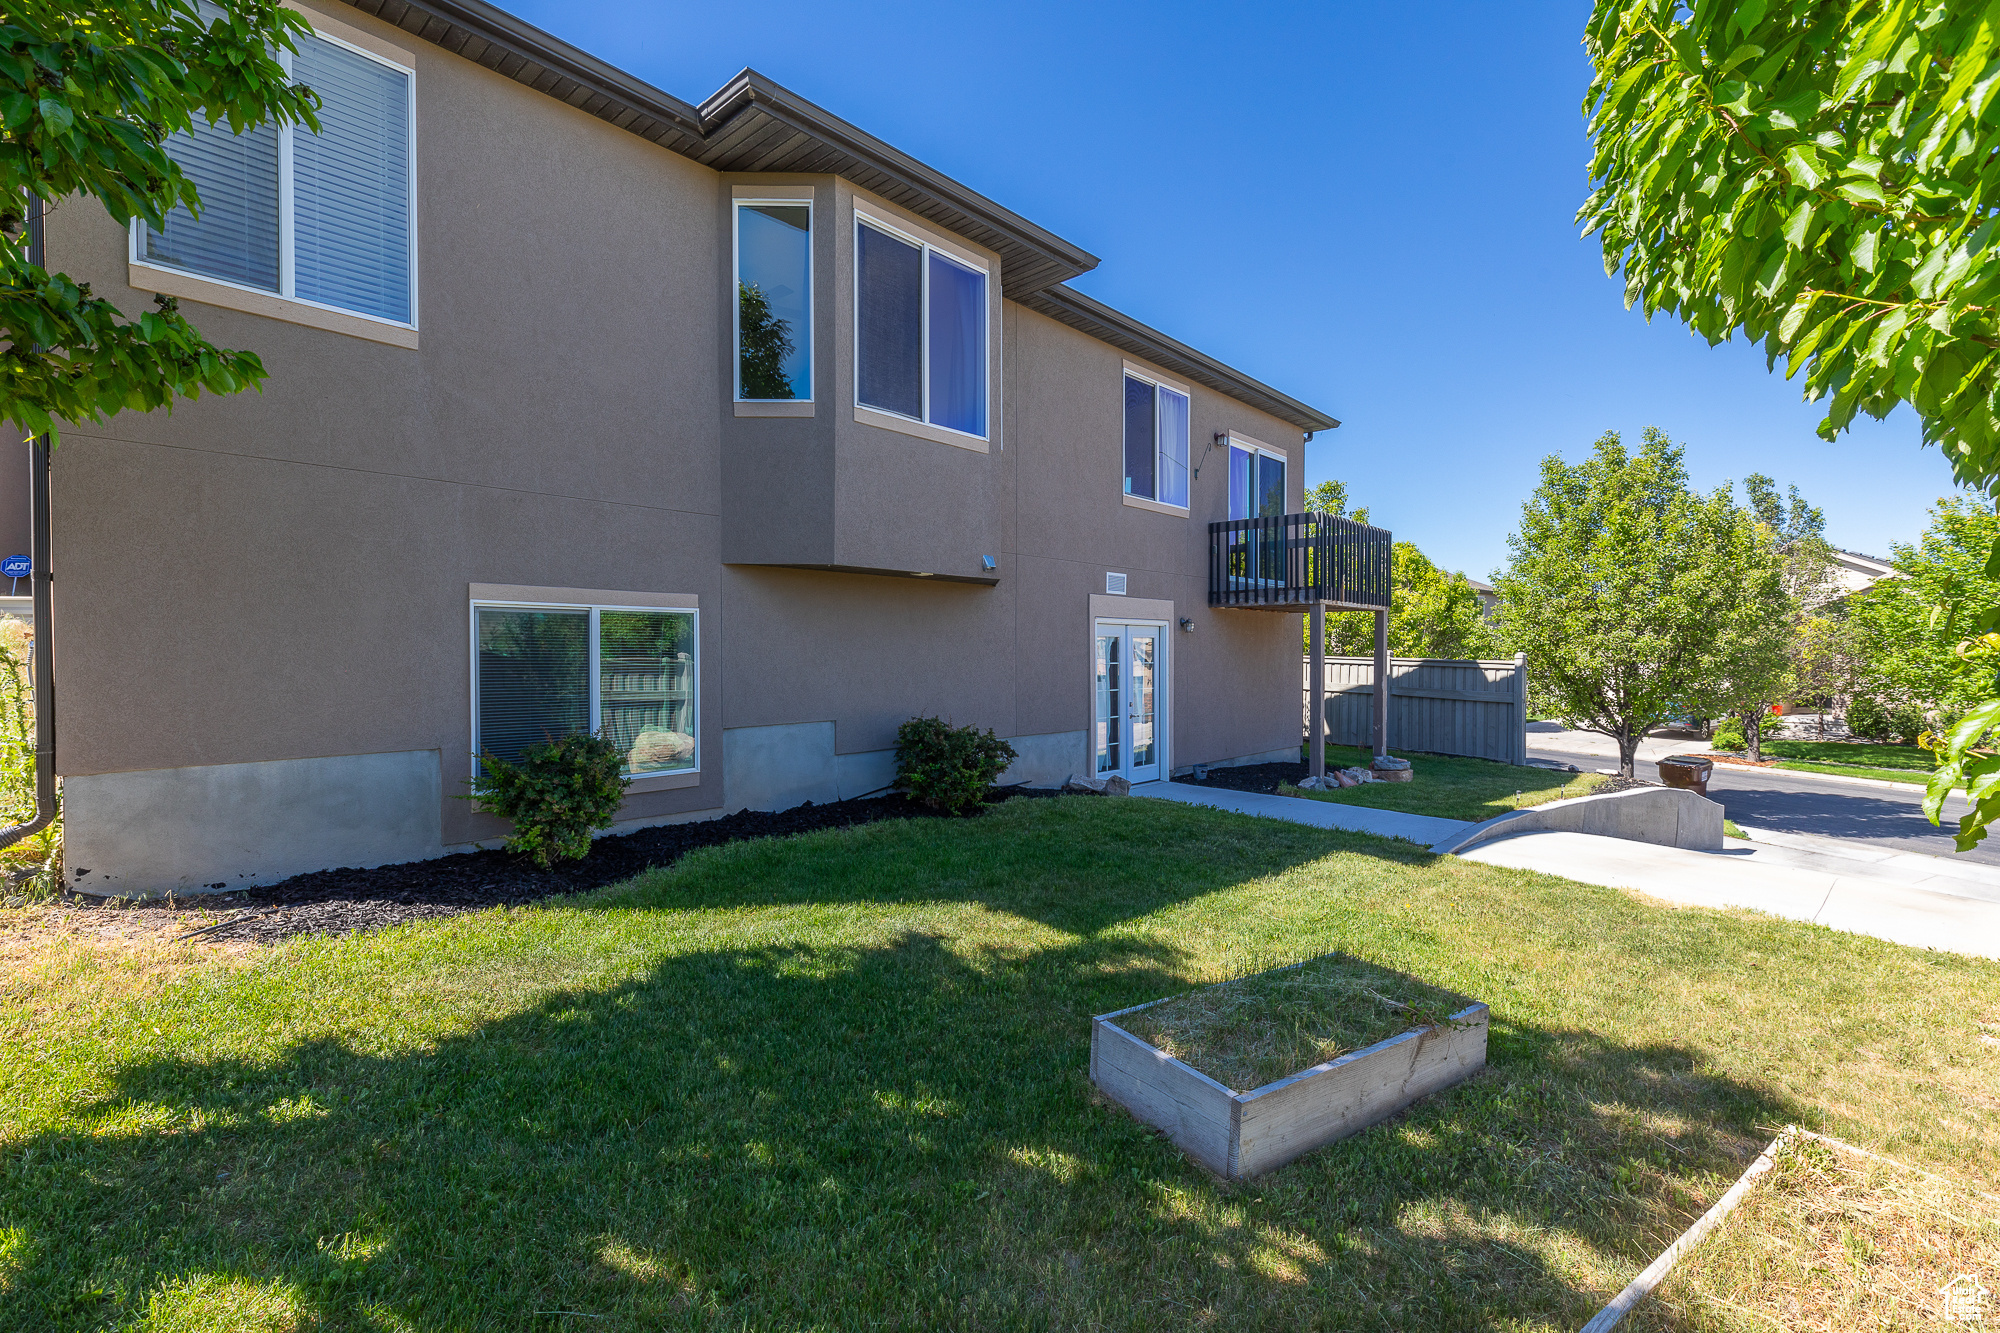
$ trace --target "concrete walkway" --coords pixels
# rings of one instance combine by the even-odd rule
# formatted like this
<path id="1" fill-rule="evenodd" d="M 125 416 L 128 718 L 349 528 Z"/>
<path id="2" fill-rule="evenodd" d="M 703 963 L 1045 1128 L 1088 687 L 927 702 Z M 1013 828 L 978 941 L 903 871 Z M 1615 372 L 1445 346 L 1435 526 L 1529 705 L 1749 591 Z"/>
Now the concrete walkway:
<path id="1" fill-rule="evenodd" d="M 1519 834 L 1474 846 L 1463 859 L 1553 874 L 1584 883 L 1631 890 L 1683 905 L 1746 908 L 1914 946 L 2000 959 L 2000 868 L 1897 850 L 1853 840 L 1747 829 L 1754 841 L 1727 839 L 1722 851 L 1703 852 L 1578 833 L 1538 832 Z M 1460 821 L 1306 799 L 1157 781 L 1133 787 L 1131 794 L 1311 825 L 1402 838 L 1429 846 L 1473 825 Z"/>
<path id="2" fill-rule="evenodd" d="M 1244 792 L 1157 780 L 1132 787 L 1132 795 L 1180 802 L 1326 828 L 1348 830 L 1413 841 L 1428 847 L 1472 825 L 1468 822 L 1315 800 L 1308 798 Z"/>
<path id="3" fill-rule="evenodd" d="M 1914 946 L 2000 959 L 2000 876 L 1979 880 L 1974 866 L 1938 866 L 1938 858 L 1882 852 L 1832 839 L 1814 839 L 1815 847 L 1734 841 L 1721 852 L 1699 852 L 1572 833 L 1540 832 L 1501 839 L 1469 849 L 1464 859 L 1548 873 L 1590 884 L 1634 890 L 1680 905 L 1746 908 Z"/>

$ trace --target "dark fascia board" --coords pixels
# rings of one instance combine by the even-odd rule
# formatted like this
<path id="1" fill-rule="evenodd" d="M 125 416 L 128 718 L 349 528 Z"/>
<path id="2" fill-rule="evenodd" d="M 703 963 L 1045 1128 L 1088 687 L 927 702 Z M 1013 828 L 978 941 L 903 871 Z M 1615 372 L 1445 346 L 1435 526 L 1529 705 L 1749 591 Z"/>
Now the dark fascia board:
<path id="1" fill-rule="evenodd" d="M 776 163 L 756 150 L 736 153 L 722 146 L 764 136 L 739 133 L 739 129 L 773 124 L 791 132 L 793 161 L 812 154 L 828 167 L 957 234 L 993 249 L 1001 255 L 1003 284 L 1010 297 L 1049 285 L 1097 267 L 1097 257 L 971 190 L 751 69 L 745 69 L 698 108 L 705 134 L 717 150 L 696 155 L 703 163 L 724 171 L 786 170 L 782 157 Z"/>
<path id="2" fill-rule="evenodd" d="M 1067 286 L 1058 285 L 1018 298 L 1021 304 L 1128 352 L 1164 370 L 1178 373 L 1309 432 L 1338 428 L 1341 422 Z"/>
<path id="3" fill-rule="evenodd" d="M 1028 284 L 1042 287 L 1096 267 L 1098 259 L 753 71 L 744 70 L 698 108 L 653 87 L 482 0 L 344 0 L 361 11 L 721 171 L 798 169 L 788 163 L 761 163 L 730 150 L 761 117 L 791 130 L 799 141 L 792 156 L 820 158 L 819 171 L 859 178 L 868 187 L 997 251 L 1002 257 L 1002 281 L 1011 296 Z"/>

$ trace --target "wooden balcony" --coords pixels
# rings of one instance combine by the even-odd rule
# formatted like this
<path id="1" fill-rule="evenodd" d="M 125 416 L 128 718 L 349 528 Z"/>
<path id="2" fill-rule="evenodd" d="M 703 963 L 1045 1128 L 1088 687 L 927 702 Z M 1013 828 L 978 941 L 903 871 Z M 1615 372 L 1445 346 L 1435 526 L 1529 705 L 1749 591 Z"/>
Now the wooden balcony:
<path id="1" fill-rule="evenodd" d="M 1210 523 L 1210 606 L 1297 613 L 1320 601 L 1337 610 L 1387 610 L 1391 600 L 1391 532 L 1349 520 L 1320 514 L 1295 514 Z"/>

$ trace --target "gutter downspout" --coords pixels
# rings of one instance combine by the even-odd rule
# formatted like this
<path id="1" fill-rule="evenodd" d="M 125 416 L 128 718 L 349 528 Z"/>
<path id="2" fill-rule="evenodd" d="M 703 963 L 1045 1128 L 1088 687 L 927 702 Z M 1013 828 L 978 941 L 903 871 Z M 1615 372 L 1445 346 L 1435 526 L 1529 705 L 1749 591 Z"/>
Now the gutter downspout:
<path id="1" fill-rule="evenodd" d="M 0 829 L 0 848 L 7 847 L 46 828 L 54 819 L 58 810 L 55 767 L 55 691 L 53 666 L 52 579 L 49 568 L 50 534 L 50 448 L 47 436 L 31 436 L 31 585 L 35 640 L 32 667 L 32 687 L 36 718 L 35 766 L 36 776 L 36 813 L 28 822 Z M 40 268 L 44 263 L 43 243 L 44 207 L 41 199 L 31 196 L 28 206 L 29 262 Z"/>

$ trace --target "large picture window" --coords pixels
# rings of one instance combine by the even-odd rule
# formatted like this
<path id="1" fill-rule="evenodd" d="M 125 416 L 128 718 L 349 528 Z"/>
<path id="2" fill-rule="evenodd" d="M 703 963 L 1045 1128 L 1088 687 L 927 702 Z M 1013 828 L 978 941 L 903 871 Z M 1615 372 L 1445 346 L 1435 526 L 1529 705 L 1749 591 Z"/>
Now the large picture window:
<path id="1" fill-rule="evenodd" d="M 1124 493 L 1182 508 L 1188 507 L 1189 396 L 1180 390 L 1127 372 L 1124 378 Z"/>
<path id="2" fill-rule="evenodd" d="M 804 201 L 737 201 L 735 241 L 737 297 L 737 396 L 738 401 L 808 400 L 812 398 L 811 205 Z"/>
<path id="3" fill-rule="evenodd" d="M 198 219 L 183 205 L 168 215 L 164 230 L 135 225 L 135 257 L 148 264 L 399 324 L 415 325 L 410 71 L 326 37 L 304 36 L 296 53 L 278 53 L 293 78 L 319 93 L 321 130 L 267 126 L 239 135 L 198 117 L 193 131 L 169 137 L 164 148 L 195 185 L 204 209 Z"/>
<path id="4" fill-rule="evenodd" d="M 988 435 L 988 272 L 933 245 L 858 216 L 856 230 L 856 400 L 859 405 L 983 439 Z"/>
<path id="5" fill-rule="evenodd" d="M 473 750 L 517 762 L 526 746 L 581 731 L 604 734 L 625 754 L 628 778 L 698 769 L 697 644 L 695 611 L 628 608 L 474 604 L 476 654 Z"/>

